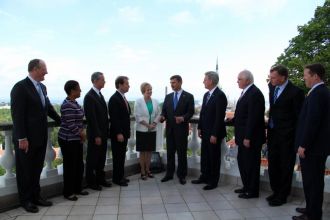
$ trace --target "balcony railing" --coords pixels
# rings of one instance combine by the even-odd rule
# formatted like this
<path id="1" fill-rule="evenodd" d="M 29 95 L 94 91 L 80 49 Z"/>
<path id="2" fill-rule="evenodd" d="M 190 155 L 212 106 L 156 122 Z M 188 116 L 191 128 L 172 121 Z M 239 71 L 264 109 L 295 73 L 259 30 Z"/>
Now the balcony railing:
<path id="1" fill-rule="evenodd" d="M 17 194 L 16 179 L 14 170 L 15 166 L 15 160 L 12 139 L 12 124 L 8 123 L 9 124 L 0 124 L 0 130 L 5 138 L 4 147 L 4 152 L 0 159 L 0 164 L 6 171 L 4 175 L 0 177 L 0 201 L 6 200 L 9 196 L 17 198 L 15 199 L 10 199 L 18 204 Z M 51 163 L 55 160 L 56 154 L 51 142 L 50 135 L 55 126 L 55 122 L 48 122 L 48 140 L 45 161 L 45 165 L 43 169 L 40 182 L 42 187 L 51 187 L 52 185 L 62 183 L 62 175 L 63 171 L 61 164 L 55 168 Z M 221 181 L 229 181 L 232 183 L 240 184 L 240 177 L 235 155 L 231 153 L 235 152 L 235 148 L 229 149 L 224 139 L 221 146 Z M 200 150 L 200 140 L 197 134 L 197 128 L 198 118 L 193 118 L 191 121 L 191 131 L 189 137 L 188 147 L 192 152 L 190 156 L 188 156 L 188 165 L 190 174 L 197 175 L 199 174 L 200 164 L 200 157 L 198 153 Z M 128 150 L 126 156 L 125 167 L 133 166 L 138 167 L 138 154 L 135 150 L 135 119 L 131 118 L 131 137 L 128 141 Z M 164 134 L 164 124 L 159 124 L 157 128 L 156 151 L 161 153 L 163 163 L 166 163 L 166 151 L 164 148 L 166 141 Z M 267 164 L 263 158 L 260 174 L 261 172 L 261 180 L 264 185 L 269 188 Z M 294 171 L 293 182 L 292 186 L 301 192 L 302 184 L 301 173 L 298 169 Z M 105 167 L 105 171 L 109 171 L 112 170 L 112 163 L 110 141 L 108 143 L 108 149 Z M 330 176 L 326 175 L 325 178 L 325 191 L 328 195 L 330 192 Z M 16 204 L 9 204 L 5 202 L 0 202 L 0 211 L 14 206 Z M 330 161 L 328 157 L 326 166 L 330 169 Z M 297 159 L 296 167 L 298 167 L 299 160 Z M 87 147 L 85 142 L 84 147 L 85 152 Z M 62 191 L 58 189 L 57 191 L 58 195 Z M 134 172 L 138 172 L 137 168 Z"/>

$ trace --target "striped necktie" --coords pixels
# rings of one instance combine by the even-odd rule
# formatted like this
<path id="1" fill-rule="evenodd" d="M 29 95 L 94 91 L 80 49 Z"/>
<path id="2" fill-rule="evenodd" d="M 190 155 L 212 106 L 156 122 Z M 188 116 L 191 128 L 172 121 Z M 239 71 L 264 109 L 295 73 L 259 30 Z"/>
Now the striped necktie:
<path id="1" fill-rule="evenodd" d="M 43 107 L 45 107 L 45 97 L 42 90 L 41 84 L 39 81 L 37 84 L 37 91 L 40 97 L 42 104 Z"/>

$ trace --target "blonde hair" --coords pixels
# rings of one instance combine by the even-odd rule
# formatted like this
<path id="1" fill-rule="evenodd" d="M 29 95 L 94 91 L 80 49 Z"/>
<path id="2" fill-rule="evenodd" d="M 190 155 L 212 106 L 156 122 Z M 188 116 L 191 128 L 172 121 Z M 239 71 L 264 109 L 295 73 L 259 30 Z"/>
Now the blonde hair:
<path id="1" fill-rule="evenodd" d="M 143 95 L 145 93 L 146 89 L 148 86 L 151 87 L 152 87 L 150 83 L 145 82 L 141 84 L 140 89 Z"/>

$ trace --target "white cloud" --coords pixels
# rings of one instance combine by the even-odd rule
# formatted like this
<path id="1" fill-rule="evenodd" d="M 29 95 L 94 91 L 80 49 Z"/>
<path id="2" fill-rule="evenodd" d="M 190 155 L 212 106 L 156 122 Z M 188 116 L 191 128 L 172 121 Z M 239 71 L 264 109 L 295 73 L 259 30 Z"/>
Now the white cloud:
<path id="1" fill-rule="evenodd" d="M 188 11 L 182 11 L 170 17 L 169 19 L 173 24 L 178 25 L 190 24 L 195 22 L 195 20 L 192 14 Z"/>
<path id="2" fill-rule="evenodd" d="M 253 18 L 259 16 L 264 16 L 271 15 L 278 12 L 286 4 L 288 0 L 196 0 L 197 3 L 201 5 L 202 9 L 207 10 L 212 10 L 218 8 L 224 8 L 229 10 L 237 16 L 241 16 L 247 18 Z"/>
<path id="3" fill-rule="evenodd" d="M 136 23 L 145 21 L 144 20 L 144 16 L 140 9 L 136 7 L 135 7 L 125 6 L 127 7 L 119 8 L 118 10 L 118 14 L 119 18 L 125 21 Z"/>
<path id="4" fill-rule="evenodd" d="M 148 59 L 148 55 L 152 53 L 151 52 L 145 49 L 136 49 L 120 43 L 119 43 L 114 46 L 115 53 L 119 60 L 129 61 L 131 63 L 137 63 L 142 61 L 146 61 Z"/>

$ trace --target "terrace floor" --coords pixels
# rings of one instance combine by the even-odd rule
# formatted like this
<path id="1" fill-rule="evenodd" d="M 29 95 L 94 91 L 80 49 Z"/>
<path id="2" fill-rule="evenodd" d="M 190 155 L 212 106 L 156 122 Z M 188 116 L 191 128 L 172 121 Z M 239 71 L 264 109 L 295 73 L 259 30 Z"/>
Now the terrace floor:
<path id="1" fill-rule="evenodd" d="M 191 177 L 187 178 L 187 185 L 180 185 L 177 178 L 162 184 L 160 181 L 164 174 L 156 174 L 154 179 L 149 179 L 145 181 L 139 179 L 139 175 L 129 176 L 130 182 L 128 187 L 121 187 L 114 185 L 110 188 L 104 188 L 101 192 L 88 189 L 90 193 L 88 196 L 80 196 L 78 200 L 74 202 L 66 200 L 61 196 L 55 197 L 50 199 L 54 204 L 53 206 L 40 209 L 39 213 L 35 214 L 27 213 L 21 208 L 14 209 L 0 214 L 0 220 L 10 219 L 23 220 L 35 220 L 39 219 L 46 220 L 75 220 L 114 220 L 133 220 L 137 219 L 152 220 L 174 219 L 183 220 L 193 219 L 198 220 L 206 220 L 219 219 L 223 220 L 232 219 L 253 219 L 264 220 L 262 219 L 283 220 L 290 219 L 294 215 L 299 215 L 294 211 L 296 207 L 304 205 L 304 200 L 301 198 L 290 197 L 287 204 L 280 207 L 269 207 L 264 198 L 270 194 L 267 192 L 261 192 L 260 198 L 247 200 L 239 199 L 233 191 L 237 186 L 233 185 L 221 184 L 217 189 L 209 191 L 204 191 L 201 185 L 194 185 L 190 183 Z M 323 219 L 330 220 L 330 203 L 324 203 L 324 210 Z"/>

